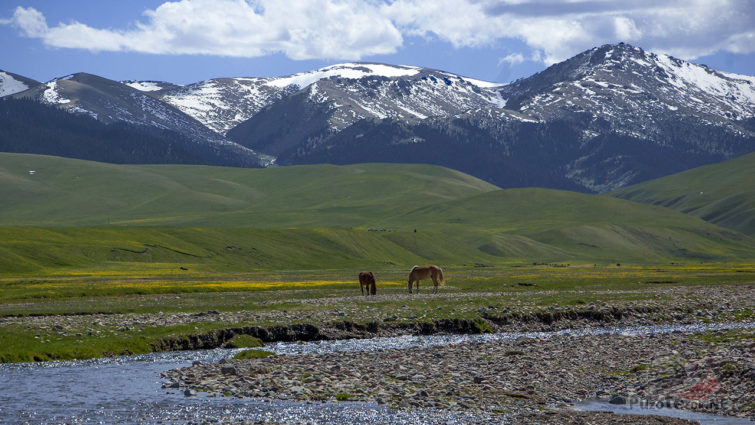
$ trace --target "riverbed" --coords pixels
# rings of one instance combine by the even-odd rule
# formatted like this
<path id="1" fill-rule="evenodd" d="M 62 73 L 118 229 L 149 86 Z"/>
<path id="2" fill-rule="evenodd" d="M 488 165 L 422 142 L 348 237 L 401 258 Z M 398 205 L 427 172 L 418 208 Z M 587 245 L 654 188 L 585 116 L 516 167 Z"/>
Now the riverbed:
<path id="1" fill-rule="evenodd" d="M 391 403 L 379 403 L 373 400 L 340 402 L 303 400 L 283 391 L 274 397 L 260 398 L 217 397 L 218 392 L 200 393 L 196 396 L 184 396 L 184 387 L 172 389 L 161 388 L 166 380 L 160 377 L 163 372 L 189 367 L 196 362 L 202 363 L 198 367 L 213 367 L 220 361 L 232 357 L 238 350 L 217 349 L 204 351 L 173 352 L 80 361 L 10 364 L 0 365 L 0 423 L 27 423 L 31 424 L 72 423 L 82 424 L 109 423 L 117 424 L 148 423 L 156 424 L 229 422 L 234 423 L 304 423 L 427 424 L 498 423 L 509 421 L 510 415 L 500 410 L 497 414 L 481 409 L 437 408 L 425 405 L 398 407 Z M 307 343 L 276 343 L 265 348 L 289 359 L 338 353 L 377 352 L 424 349 L 442 347 L 506 344 L 519 341 L 537 342 L 560 338 L 567 340 L 606 336 L 637 337 L 668 334 L 684 334 L 715 330 L 755 328 L 755 322 L 740 323 L 675 325 L 628 328 L 599 328 L 550 332 L 504 333 L 481 335 L 452 335 L 408 336 L 362 340 L 322 341 Z M 554 408 L 553 402 L 545 407 Z"/>

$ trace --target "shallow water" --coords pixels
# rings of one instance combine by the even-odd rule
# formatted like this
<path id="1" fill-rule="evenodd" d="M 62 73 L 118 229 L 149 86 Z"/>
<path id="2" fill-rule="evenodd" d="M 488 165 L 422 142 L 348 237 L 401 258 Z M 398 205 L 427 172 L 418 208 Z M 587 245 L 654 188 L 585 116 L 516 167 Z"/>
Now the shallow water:
<path id="1" fill-rule="evenodd" d="M 615 405 L 602 400 L 591 400 L 575 405 L 576 410 L 593 411 L 608 411 L 619 414 L 644 415 L 657 415 L 684 419 L 696 421 L 703 425 L 749 425 L 755 423 L 745 418 L 738 418 L 715 415 L 670 408 L 663 408 L 641 407 L 637 405 L 623 404 L 625 405 Z"/>
<path id="2" fill-rule="evenodd" d="M 182 390 L 161 388 L 160 373 L 173 368 L 189 366 L 193 361 L 211 362 L 230 357 L 239 350 L 216 350 L 164 353 L 84 361 L 14 364 L 0 366 L 0 382 L 6 383 L 0 388 L 0 423 L 56 424 L 61 423 L 88 424 L 168 424 L 255 421 L 263 420 L 278 423 L 320 423 L 409 424 L 416 423 L 437 424 L 441 423 L 458 424 L 479 422 L 482 418 L 451 412 L 428 410 L 414 412 L 398 411 L 371 403 L 346 402 L 342 403 L 312 403 L 276 400 L 257 400 L 204 396 L 185 397 Z"/>
<path id="3" fill-rule="evenodd" d="M 279 400 L 264 400 L 201 396 L 185 397 L 182 391 L 161 388 L 160 372 L 190 365 L 193 361 L 214 362 L 230 357 L 240 350 L 213 350 L 159 353 L 82 361 L 9 364 L 0 364 L 0 423 L 48 424 L 53 423 L 95 424 L 142 424 L 205 423 L 217 421 L 268 421 L 282 423 L 447 424 L 500 422 L 501 416 L 488 417 L 443 410 L 398 411 L 371 403 L 346 402 L 336 403 L 310 403 Z M 506 333 L 483 335 L 456 335 L 408 336 L 362 340 L 326 341 L 306 343 L 280 343 L 268 345 L 266 349 L 282 354 L 319 353 L 339 351 L 365 351 L 453 344 L 476 341 L 492 342 L 522 338 L 544 338 L 585 335 L 619 334 L 626 335 L 643 335 L 676 332 L 690 332 L 755 327 L 755 323 L 671 325 L 629 328 L 601 328 L 552 332 Z M 709 422 L 719 424 L 744 422 Z"/>
<path id="4" fill-rule="evenodd" d="M 755 328 L 755 322 L 737 322 L 735 323 L 710 323 L 661 325 L 628 327 L 568 329 L 550 332 L 505 332 L 489 334 L 461 335 L 407 335 L 395 337 L 386 337 L 366 339 L 353 339 L 334 341 L 320 341 L 301 343 L 273 343 L 265 346 L 265 350 L 281 354 L 322 354 L 332 352 L 371 351 L 386 349 L 399 349 L 421 347 L 443 346 L 468 342 L 485 342 L 508 341 L 523 338 L 530 338 L 534 339 L 571 336 L 576 337 L 580 336 L 616 334 L 626 336 L 654 335 L 681 332 L 691 333 L 709 331 L 736 329 L 750 329 Z"/>

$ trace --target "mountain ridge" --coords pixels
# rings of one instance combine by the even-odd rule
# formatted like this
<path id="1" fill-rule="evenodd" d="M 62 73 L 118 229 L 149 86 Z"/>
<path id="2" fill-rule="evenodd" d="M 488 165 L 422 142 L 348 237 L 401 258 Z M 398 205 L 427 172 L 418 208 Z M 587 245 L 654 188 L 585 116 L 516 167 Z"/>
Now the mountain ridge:
<path id="1" fill-rule="evenodd" d="M 64 87 L 83 77 L 73 75 L 38 85 L 13 96 L 22 97 L 35 93 L 36 99 L 104 120 L 118 120 L 169 128 L 202 141 L 232 148 L 244 155 L 257 156 L 259 165 L 287 165 L 324 162 L 341 164 L 364 162 L 428 162 L 472 173 L 502 187 L 540 186 L 592 192 L 603 192 L 710 163 L 729 159 L 755 150 L 755 77 L 726 73 L 621 43 L 594 47 L 536 74 L 507 84 L 492 83 L 427 68 L 366 62 L 340 64 L 282 77 L 219 78 L 182 86 L 164 82 L 146 81 L 109 82 L 110 93 L 89 103 L 69 96 Z"/>

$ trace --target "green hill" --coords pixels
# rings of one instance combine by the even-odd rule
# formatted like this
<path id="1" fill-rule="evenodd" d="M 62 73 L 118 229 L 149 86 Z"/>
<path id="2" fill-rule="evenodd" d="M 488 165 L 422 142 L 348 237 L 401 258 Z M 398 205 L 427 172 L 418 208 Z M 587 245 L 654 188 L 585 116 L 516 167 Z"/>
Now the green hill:
<path id="1" fill-rule="evenodd" d="M 673 259 L 702 260 L 720 259 L 728 255 L 750 258 L 755 257 L 755 239 L 715 226 L 696 218 L 665 208 L 645 205 L 602 195 L 591 195 L 557 190 L 532 188 L 493 191 L 438 205 L 427 206 L 390 220 L 391 224 L 410 226 L 423 222 L 424 226 L 450 234 L 464 234 L 490 238 L 478 249 L 494 256 L 523 258 L 540 256 L 544 258 L 611 261 L 654 262 Z"/>
<path id="2" fill-rule="evenodd" d="M 349 227 L 367 225 L 373 220 L 428 204 L 477 194 L 498 188 L 463 173 L 437 166 L 393 164 L 363 164 L 347 166 L 316 165 L 261 169 L 176 165 L 118 165 L 47 156 L 0 153 L 0 199 L 8 200 L 0 210 L 0 225 L 85 226 L 116 225 L 167 225 L 225 227 Z"/>
<path id="3" fill-rule="evenodd" d="M 394 164 L 326 165 L 252 169 L 194 166 L 154 165 L 116 165 L 34 155 L 0 154 L 0 272 L 13 273 L 48 271 L 62 267 L 93 270 L 179 270 L 229 271 L 297 269 L 402 268 L 425 262 L 467 266 L 538 262 L 654 263 L 679 260 L 694 261 L 752 260 L 755 256 L 755 239 L 669 209 L 604 196 L 545 189 L 501 190 L 466 174 L 435 166 Z"/>
<path id="4" fill-rule="evenodd" d="M 701 167 L 658 179 L 649 181 L 614 191 L 611 195 L 632 201 L 668 207 L 700 218 L 704 220 L 755 237 L 755 152 L 729 161 Z"/>

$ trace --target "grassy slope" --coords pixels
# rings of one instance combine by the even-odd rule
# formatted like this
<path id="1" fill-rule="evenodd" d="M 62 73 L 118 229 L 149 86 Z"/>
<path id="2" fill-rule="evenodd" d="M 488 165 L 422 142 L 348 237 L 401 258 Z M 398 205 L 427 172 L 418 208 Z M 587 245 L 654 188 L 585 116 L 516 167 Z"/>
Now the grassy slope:
<path id="1" fill-rule="evenodd" d="M 422 261 L 461 265 L 567 261 L 656 263 L 669 260 L 744 260 L 755 258 L 755 240 L 671 210 L 607 197 L 544 189 L 502 190 L 464 174 L 431 165 L 371 164 L 340 167 L 326 165 L 276 168 L 263 170 L 196 166 L 123 166 L 41 156 L 0 154 L 0 199 L 9 200 L 0 211 L 0 224 L 24 225 L 0 227 L 0 271 L 7 273 L 38 272 L 62 267 L 108 269 L 192 268 L 206 271 L 388 267 L 404 268 Z M 112 226 L 92 227 L 109 221 Z"/>
<path id="2" fill-rule="evenodd" d="M 403 267 L 431 259 L 448 264 L 469 264 L 493 258 L 478 251 L 475 245 L 460 239 L 435 232 L 416 234 L 405 232 L 372 232 L 362 229 L 315 228 L 307 229 L 266 229 L 187 227 L 62 228 L 0 227 L 0 270 L 12 273 L 41 271 L 48 272 L 60 267 L 76 267 L 118 270 L 136 269 L 152 275 L 152 270 L 187 268 L 197 270 L 223 272 L 259 269 L 342 269 L 399 265 Z"/>
<path id="3" fill-rule="evenodd" d="M 697 168 L 680 173 L 614 191 L 610 195 L 638 202 L 668 207 L 703 219 L 707 221 L 755 237 L 755 152 L 729 161 Z"/>
<path id="4" fill-rule="evenodd" d="M 346 166 L 317 165 L 262 169 L 248 169 L 224 167 L 167 165 L 117 165 L 45 156 L 2 153 L 0 157 L 0 199 L 15 200 L 0 209 L 0 225 L 84 226 L 119 225 L 165 225 L 227 227 L 346 227 L 366 225 L 395 211 L 406 211 L 426 204 L 463 197 L 498 188 L 471 176 L 445 168 L 425 165 L 365 164 Z"/>
<path id="5" fill-rule="evenodd" d="M 751 259 L 755 252 L 752 238 L 704 222 L 700 219 L 663 208 L 626 201 L 607 196 L 593 195 L 546 189 L 512 189 L 489 192 L 439 205 L 424 207 L 393 219 L 397 223 L 415 223 L 421 220 L 429 227 L 450 234 L 474 234 L 481 230 L 488 235 L 488 243 L 479 247 L 481 251 L 500 257 L 525 257 L 538 253 L 542 258 L 615 261 L 654 262 L 672 259 L 713 260 L 732 255 Z"/>

